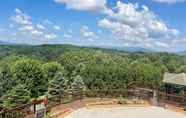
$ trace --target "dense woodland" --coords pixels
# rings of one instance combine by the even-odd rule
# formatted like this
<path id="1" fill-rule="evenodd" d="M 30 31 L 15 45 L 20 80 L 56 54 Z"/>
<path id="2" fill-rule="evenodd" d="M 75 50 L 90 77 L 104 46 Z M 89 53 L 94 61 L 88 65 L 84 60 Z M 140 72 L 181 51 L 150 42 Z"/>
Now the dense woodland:
<path id="1" fill-rule="evenodd" d="M 38 98 L 42 96 L 49 96 L 62 95 L 65 91 L 69 90 L 92 90 L 103 89 L 107 90 L 114 89 L 129 89 L 135 87 L 142 87 L 154 89 L 160 89 L 163 85 L 161 81 L 164 73 L 167 72 L 172 72 L 177 73 L 186 72 L 186 56 L 182 56 L 174 54 L 164 53 L 144 53 L 140 52 L 132 53 L 128 53 L 124 51 L 119 51 L 110 49 L 92 48 L 79 47 L 68 45 L 53 45 L 31 46 L 20 46 L 0 46 L 0 108 L 11 108 L 27 103 L 32 100 Z"/>

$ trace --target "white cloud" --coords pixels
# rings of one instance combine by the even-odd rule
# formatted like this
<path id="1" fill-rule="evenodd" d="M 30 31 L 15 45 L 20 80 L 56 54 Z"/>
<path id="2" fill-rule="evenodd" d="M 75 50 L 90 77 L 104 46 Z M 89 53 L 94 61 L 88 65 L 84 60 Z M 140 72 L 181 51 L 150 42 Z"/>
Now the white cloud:
<path id="1" fill-rule="evenodd" d="M 34 37 L 37 36 L 35 37 L 42 36 L 44 33 L 43 32 L 38 30 L 32 25 L 24 25 L 20 27 L 17 29 L 23 33 L 23 34 L 28 35 L 29 34 Z M 37 28 L 37 25 L 36 26 Z"/>
<path id="2" fill-rule="evenodd" d="M 126 3 L 125 3 L 118 1 L 116 5 L 115 10 L 108 9 L 109 11 L 110 12 L 106 12 L 107 17 L 103 19 L 98 22 L 98 26 L 99 26 L 108 30 L 112 32 L 114 38 L 117 39 L 123 40 L 124 42 L 132 45 L 136 45 L 148 47 L 152 47 L 156 46 L 157 47 L 159 46 L 168 48 L 169 47 L 162 43 L 166 40 L 168 44 L 171 40 L 179 37 L 179 31 L 175 29 L 169 28 L 165 22 L 164 22 L 154 13 L 146 6 L 141 6 L 141 8 L 138 4 Z M 158 41 L 158 43 L 156 42 L 154 41 Z"/>
<path id="3" fill-rule="evenodd" d="M 45 39 L 56 39 L 58 36 L 51 31 L 50 32 L 46 29 L 48 28 L 47 26 L 50 25 L 56 30 L 60 30 L 61 28 L 60 26 L 56 25 L 54 25 L 54 23 L 48 20 L 46 20 L 42 23 L 46 25 L 46 26 L 42 26 L 44 25 L 37 23 L 36 24 L 32 22 L 31 17 L 32 16 L 29 16 L 23 12 L 19 9 L 15 9 L 15 13 L 16 15 L 11 17 L 12 21 L 17 24 L 15 25 L 19 32 L 16 34 L 22 34 L 19 36 L 23 36 L 28 38 L 28 40 L 37 39 L 38 39 L 38 43 L 42 43 L 42 40 L 44 43 Z M 47 32 L 49 33 L 46 33 Z"/>
<path id="4" fill-rule="evenodd" d="M 24 26 L 23 26 L 17 29 L 20 31 L 24 34 L 26 35 L 30 35 L 29 34 L 34 37 L 34 36 L 39 37 L 37 36 L 42 36 L 44 33 L 43 32 L 38 30 L 34 27 L 31 25 L 26 26 L 28 25 Z"/>
<path id="5" fill-rule="evenodd" d="M 72 35 L 68 34 L 64 34 L 64 38 L 72 38 Z"/>
<path id="6" fill-rule="evenodd" d="M 16 8 L 15 11 L 16 15 L 11 17 L 11 19 L 15 22 L 19 24 L 25 25 L 29 25 L 32 24 L 31 19 L 31 17 L 21 11 L 20 9 Z"/>
<path id="7" fill-rule="evenodd" d="M 154 48 L 154 45 L 150 43 L 144 43 L 144 45 L 142 45 L 146 48 Z"/>
<path id="8" fill-rule="evenodd" d="M 42 31 L 34 30 L 30 32 L 32 33 L 31 34 L 35 36 L 42 36 L 43 34 L 43 32 Z"/>
<path id="9" fill-rule="evenodd" d="M 38 24 L 35 26 L 39 29 L 44 30 L 45 28 L 43 25 L 39 24 Z"/>
<path id="10" fill-rule="evenodd" d="M 46 25 L 52 25 L 55 24 L 51 21 L 47 19 L 45 19 L 43 23 Z"/>
<path id="11" fill-rule="evenodd" d="M 18 30 L 23 31 L 30 31 L 34 30 L 34 27 L 31 25 L 26 25 L 24 26 L 19 28 Z"/>
<path id="12" fill-rule="evenodd" d="M 153 1 L 161 3 L 173 4 L 177 3 L 186 2 L 186 0 L 153 0 Z"/>
<path id="13" fill-rule="evenodd" d="M 54 29 L 59 30 L 61 29 L 61 27 L 56 25 L 55 24 Z"/>
<path id="14" fill-rule="evenodd" d="M 46 34 L 45 37 L 47 39 L 53 39 L 57 38 L 57 35 L 55 34 Z"/>
<path id="15" fill-rule="evenodd" d="M 12 20 L 17 24 L 18 24 L 18 30 L 22 32 L 22 34 L 28 34 L 26 35 L 31 34 L 33 36 L 39 36 L 43 34 L 43 32 L 36 30 L 36 29 L 32 22 L 31 17 L 24 13 L 19 9 L 16 8 L 15 11 L 16 15 L 11 17 Z M 39 25 L 36 25 L 36 27 L 41 28 L 41 25 L 37 24 Z"/>
<path id="16" fill-rule="evenodd" d="M 80 34 L 85 38 L 86 38 L 90 41 L 95 40 L 93 39 L 97 38 L 97 35 L 93 32 L 89 30 L 88 26 L 82 26 L 80 30 Z"/>
<path id="17" fill-rule="evenodd" d="M 166 43 L 165 43 L 157 41 L 156 43 L 155 41 L 155 45 L 159 47 L 168 48 L 170 46 Z"/>
<path id="18" fill-rule="evenodd" d="M 63 4 L 65 4 L 67 8 L 72 9 L 86 11 L 100 11 L 105 10 L 107 1 L 105 0 L 55 0 L 55 2 Z"/>

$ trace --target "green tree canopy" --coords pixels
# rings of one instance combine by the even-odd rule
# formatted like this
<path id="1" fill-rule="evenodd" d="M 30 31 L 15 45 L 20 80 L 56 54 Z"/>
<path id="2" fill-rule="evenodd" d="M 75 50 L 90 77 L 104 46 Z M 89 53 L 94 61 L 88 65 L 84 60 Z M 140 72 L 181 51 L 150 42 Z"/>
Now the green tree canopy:
<path id="1" fill-rule="evenodd" d="M 55 79 L 50 80 L 47 94 L 49 97 L 57 96 L 61 96 L 62 97 L 63 96 L 65 91 L 67 88 L 66 84 L 66 80 L 63 74 L 60 72 L 61 73 L 57 73 L 54 78 Z"/>
<path id="2" fill-rule="evenodd" d="M 13 76 L 12 78 L 12 73 L 10 71 L 10 66 L 12 66 L 6 63 L 1 63 L 0 66 L 0 87 L 1 85 L 0 89 L 1 87 L 0 92 L 0 98 L 4 93 L 5 95 L 7 91 L 11 90 L 14 85 L 15 87 L 15 83 L 13 79 L 12 80 Z"/>
<path id="3" fill-rule="evenodd" d="M 49 80 L 53 79 L 56 74 L 60 72 L 63 73 L 65 73 L 64 70 L 63 66 L 60 66 L 62 65 L 57 62 L 50 62 L 48 63 L 43 64 L 43 67 L 42 65 L 45 74 L 48 79 Z"/>
<path id="4" fill-rule="evenodd" d="M 71 85 L 71 89 L 73 93 L 80 92 L 84 91 L 86 88 L 86 87 L 83 80 L 81 76 L 78 75 L 74 77 L 74 80 L 72 84 Z"/>
<path id="5" fill-rule="evenodd" d="M 176 71 L 176 73 L 186 73 L 186 65 L 183 65 L 179 67 Z"/>
<path id="6" fill-rule="evenodd" d="M 12 108 L 14 107 L 23 105 L 29 102 L 30 98 L 30 93 L 27 89 L 26 85 L 19 84 L 17 85 L 10 91 L 9 91 L 7 95 L 3 96 L 3 106 L 6 108 Z"/>
<path id="7" fill-rule="evenodd" d="M 47 89 L 47 80 L 42 69 L 42 65 L 40 61 L 31 59 L 21 59 L 23 60 L 16 61 L 14 65 L 12 66 L 12 70 L 13 76 L 15 80 L 18 84 L 24 84 L 26 85 L 28 90 L 30 91 L 31 95 L 32 98 L 36 98 L 42 95 L 44 95 L 44 93 Z"/>
<path id="8" fill-rule="evenodd" d="M 162 70 L 159 70 L 161 69 L 150 64 L 145 64 L 137 62 L 136 62 L 132 64 L 130 68 L 131 69 L 129 75 L 130 73 L 130 76 L 134 82 L 135 86 L 139 87 L 154 88 L 154 89 L 158 87 L 161 83 L 160 83 L 162 79 Z"/>

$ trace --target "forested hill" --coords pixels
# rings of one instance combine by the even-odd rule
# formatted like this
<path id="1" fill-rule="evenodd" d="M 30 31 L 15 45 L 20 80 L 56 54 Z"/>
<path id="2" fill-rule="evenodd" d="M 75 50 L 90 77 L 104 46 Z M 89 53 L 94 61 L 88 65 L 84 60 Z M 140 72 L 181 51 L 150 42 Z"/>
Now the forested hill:
<path id="1" fill-rule="evenodd" d="M 138 52 L 138 50 L 136 49 L 117 49 L 100 48 L 94 47 L 83 47 L 71 45 L 39 45 L 35 46 L 27 45 L 0 45 L 0 58 L 1 58 L 12 55 L 22 55 L 30 57 L 40 57 L 47 60 L 50 60 L 58 57 L 65 52 L 72 51 L 84 50 L 91 51 L 101 51 L 109 53 L 123 53 L 123 54 L 131 51 L 132 52 Z M 143 53 L 140 48 L 139 52 Z M 144 52 L 147 51 L 146 49 Z"/>
<path id="2" fill-rule="evenodd" d="M 38 58 L 46 60 L 53 60 L 59 57 L 64 53 L 66 52 L 77 51 L 84 51 L 93 52 L 100 51 L 105 53 L 114 54 L 125 55 L 129 55 L 133 58 L 135 58 L 135 56 L 140 57 L 146 56 L 147 58 L 149 57 L 156 56 L 157 58 L 163 56 L 168 58 L 170 57 L 179 58 L 183 58 L 185 57 L 184 54 L 177 54 L 162 52 L 154 52 L 151 50 L 149 50 L 141 48 L 120 48 L 112 47 L 114 48 L 108 47 L 102 47 L 104 48 L 96 47 L 87 47 L 81 46 L 67 45 L 69 44 L 63 45 L 47 45 L 49 44 L 41 45 L 12 45 L 0 44 L 0 59 L 1 59 L 8 56 L 23 56 L 35 58 Z"/>
<path id="3" fill-rule="evenodd" d="M 113 54 L 118 55 L 127 55 L 131 57 L 132 58 L 140 57 L 141 58 L 145 57 L 148 58 L 165 58 L 170 59 L 174 58 L 178 59 L 183 58 L 180 60 L 184 60 L 184 58 L 186 58 L 186 56 L 183 55 L 185 54 L 179 55 L 181 54 L 175 55 L 177 54 L 158 52 L 154 52 L 150 50 L 139 48 L 116 48 L 114 47 L 113 49 L 108 47 L 102 47 L 104 48 L 96 47 L 88 47 L 69 45 L 65 44 L 67 45 L 34 45 L 36 46 L 30 45 L 7 45 L 5 44 L 1 45 L 0 43 L 0 59 L 10 56 L 22 56 L 40 59 L 47 61 L 55 60 L 59 57 L 64 53 L 66 52 L 79 51 L 98 52 L 99 51 L 105 53 Z"/>
<path id="4" fill-rule="evenodd" d="M 22 55 L 30 57 L 38 57 L 43 58 L 49 60 L 53 58 L 55 58 L 61 54 L 62 54 L 67 51 L 73 50 L 77 50 L 80 48 L 78 47 L 77 47 L 69 45 L 41 45 L 37 46 L 23 45 L 1 45 L 0 48 L 0 56 L 1 58 L 4 57 L 12 55 Z"/>
<path id="5" fill-rule="evenodd" d="M 14 57 L 15 58 L 20 57 L 36 59 L 42 60 L 46 62 L 52 61 L 56 61 L 61 60 L 59 59 L 65 55 L 63 53 L 71 55 L 75 54 L 72 52 L 76 52 L 76 57 L 81 56 L 84 54 L 86 54 L 94 56 L 98 54 L 99 52 L 103 57 L 104 59 L 105 55 L 109 55 L 110 58 L 120 57 L 124 59 L 126 58 L 133 62 L 135 60 L 139 62 L 154 64 L 162 64 L 166 66 L 170 72 L 174 72 L 181 66 L 182 66 L 186 65 L 186 56 L 184 55 L 169 53 L 157 52 L 153 52 L 148 50 L 142 51 L 141 49 L 137 50 L 137 47 L 134 52 L 134 49 L 128 49 L 128 50 L 124 48 L 123 49 L 119 48 L 110 49 L 107 47 L 108 48 L 89 47 L 85 47 L 70 45 L 34 45 L 36 46 L 30 45 L 0 45 L 0 61 L 2 60 L 6 60 L 8 56 L 8 58 L 10 58 Z M 82 57 L 85 58 L 87 57 Z"/>
<path id="6" fill-rule="evenodd" d="M 85 47 L 81 47 L 69 45 L 43 45 L 39 46 L 19 45 L 1 45 L 0 48 L 0 111 L 5 108 L 6 109 L 13 108 L 27 103 L 33 99 L 36 99 L 46 95 L 46 96 L 53 97 L 64 92 L 64 91 L 73 90 L 73 92 L 81 91 L 85 89 L 89 90 L 102 89 L 100 90 L 117 89 L 128 89 L 136 87 L 143 87 L 153 89 L 158 89 L 163 88 L 162 79 L 164 73 L 166 72 L 177 73 L 186 72 L 186 56 L 184 56 L 166 53 L 150 53 L 139 52 L 131 53 L 123 51 L 119 51 L 116 49 L 109 49 Z"/>

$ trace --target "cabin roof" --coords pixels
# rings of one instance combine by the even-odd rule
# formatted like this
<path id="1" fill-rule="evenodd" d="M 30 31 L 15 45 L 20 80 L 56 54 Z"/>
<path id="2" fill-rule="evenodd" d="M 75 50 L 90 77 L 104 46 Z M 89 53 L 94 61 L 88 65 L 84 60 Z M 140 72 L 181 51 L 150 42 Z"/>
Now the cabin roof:
<path id="1" fill-rule="evenodd" d="M 165 73 L 164 75 L 163 82 L 165 83 L 179 85 L 186 86 L 186 74 L 184 73 L 177 74 L 173 73 Z"/>

